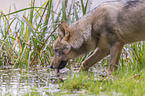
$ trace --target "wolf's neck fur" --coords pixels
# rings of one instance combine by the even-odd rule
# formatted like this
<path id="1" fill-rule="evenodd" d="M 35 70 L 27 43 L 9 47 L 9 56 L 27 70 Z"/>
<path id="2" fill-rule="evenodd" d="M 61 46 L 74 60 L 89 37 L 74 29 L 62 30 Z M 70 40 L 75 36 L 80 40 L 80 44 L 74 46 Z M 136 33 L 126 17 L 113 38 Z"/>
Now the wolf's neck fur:
<path id="1" fill-rule="evenodd" d="M 91 17 L 89 13 L 84 16 L 79 20 L 69 26 L 71 31 L 70 36 L 70 38 L 68 42 L 74 49 L 80 49 L 80 48 L 82 45 L 89 46 L 88 44 L 91 39 L 91 33 L 92 27 L 91 20 L 90 16 Z"/>

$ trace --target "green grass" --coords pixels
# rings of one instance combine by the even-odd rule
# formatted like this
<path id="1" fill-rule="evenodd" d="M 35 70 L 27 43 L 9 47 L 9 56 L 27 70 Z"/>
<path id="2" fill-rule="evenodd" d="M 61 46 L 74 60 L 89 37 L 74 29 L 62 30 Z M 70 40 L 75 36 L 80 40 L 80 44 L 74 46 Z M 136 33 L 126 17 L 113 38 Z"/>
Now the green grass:
<path id="1" fill-rule="evenodd" d="M 31 67 L 37 68 L 38 67 L 47 67 L 50 63 L 53 56 L 53 44 L 59 33 L 56 31 L 57 27 L 61 20 L 66 20 L 69 25 L 76 21 L 82 16 L 86 14 L 89 0 L 85 3 L 83 0 L 79 0 L 79 3 L 74 0 L 70 0 L 71 4 L 70 5 L 64 0 L 57 0 L 55 9 L 52 3 L 54 3 L 53 0 L 47 0 L 41 6 L 37 7 L 34 5 L 36 0 L 32 0 L 30 5 L 30 7 L 19 10 L 18 11 L 15 7 L 16 11 L 11 13 L 11 7 L 8 14 L 1 12 L 0 19 L 0 37 L 1 35 L 0 42 L 0 66 L 3 70 L 5 66 L 11 66 L 11 68 L 18 68 L 30 70 Z M 144 71 L 145 67 L 145 42 L 141 41 L 143 42 L 139 42 L 129 45 L 127 45 L 123 48 L 120 60 L 120 64 L 118 70 L 110 75 L 103 77 L 97 75 L 93 70 L 92 72 L 93 74 L 89 73 L 87 74 L 83 72 L 79 74 L 73 72 L 74 62 L 79 67 L 82 61 L 84 61 L 92 52 L 86 55 L 81 57 L 74 60 L 66 67 L 69 68 L 73 75 L 68 76 L 63 83 L 61 82 L 59 83 L 61 91 L 65 93 L 59 93 L 64 95 L 69 94 L 77 92 L 77 94 L 98 94 L 96 95 L 102 94 L 111 95 L 117 94 L 122 96 L 123 95 L 136 96 L 134 95 L 143 96 L 145 93 L 144 83 L 145 73 Z M 107 57 L 98 64 L 96 68 L 100 67 L 101 68 L 107 68 L 109 61 L 109 57 Z M 17 13 L 24 14 L 21 16 Z M 52 71 L 48 69 L 48 73 Z"/>
<path id="2" fill-rule="evenodd" d="M 67 90 L 67 94 L 72 94 L 76 92 L 78 94 L 99 95 L 99 94 L 112 96 L 144 96 L 145 94 L 145 76 L 145 72 L 144 70 L 140 71 L 132 70 L 127 70 L 125 71 L 118 71 L 111 74 L 113 75 L 109 75 L 105 77 L 98 76 L 98 75 L 82 73 L 78 74 L 79 73 L 72 75 L 74 76 L 68 76 L 64 83 L 60 83 L 60 89 L 63 91 Z"/>

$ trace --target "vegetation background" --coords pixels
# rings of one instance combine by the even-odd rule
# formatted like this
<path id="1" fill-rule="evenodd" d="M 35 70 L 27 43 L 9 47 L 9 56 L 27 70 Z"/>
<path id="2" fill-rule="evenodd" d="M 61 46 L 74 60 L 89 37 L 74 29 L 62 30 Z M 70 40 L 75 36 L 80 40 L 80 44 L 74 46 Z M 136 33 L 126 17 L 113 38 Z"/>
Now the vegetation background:
<path id="1" fill-rule="evenodd" d="M 53 6 L 54 0 L 47 0 L 39 7 L 35 7 L 35 0 L 32 0 L 30 6 L 30 7 L 19 10 L 15 9 L 17 11 L 11 12 L 11 6 L 8 14 L 1 12 L 0 19 L 0 68 L 3 69 L 7 66 L 13 69 L 17 68 L 29 70 L 32 68 L 39 68 L 41 67 L 46 68 L 48 67 L 53 56 L 53 44 L 58 35 L 57 29 L 57 25 L 59 24 L 61 20 L 66 20 L 69 25 L 78 20 L 82 16 L 88 12 L 89 0 L 59 0 L 55 1 L 56 7 Z M 141 75 L 143 78 L 144 76 L 143 71 L 145 67 L 145 45 L 143 41 L 142 42 L 138 42 L 134 44 L 126 45 L 123 49 L 120 60 L 120 64 L 118 70 L 114 73 L 115 77 L 115 81 L 118 78 L 127 78 L 130 80 L 131 77 L 135 77 Z M 95 77 L 86 77 L 90 75 L 88 75 L 81 78 L 86 78 L 82 80 L 77 79 L 81 77 L 78 75 L 73 76 L 68 78 L 64 83 L 60 85 L 60 88 L 67 88 L 72 90 L 76 89 L 78 90 L 82 88 L 86 89 L 90 88 L 90 92 L 101 92 L 105 90 L 111 91 L 110 88 L 119 88 L 110 92 L 116 91 L 116 92 L 120 92 L 121 88 L 125 86 L 117 87 L 123 82 L 127 84 L 129 81 L 126 82 L 126 79 L 124 81 L 120 81 L 113 83 L 102 79 L 103 83 L 98 83 L 100 82 L 95 80 L 96 83 L 92 83 L 91 79 L 87 79 Z M 67 68 L 74 72 L 74 69 L 78 69 L 82 61 L 88 57 L 93 52 L 91 52 L 86 55 L 81 57 L 74 60 L 71 60 L 67 66 Z M 110 57 L 106 57 L 89 71 L 96 72 L 94 69 L 95 68 L 98 70 L 101 66 L 101 71 L 107 69 L 104 69 L 108 66 L 109 58 Z M 141 79 L 136 78 L 135 80 L 131 81 L 130 85 L 134 84 L 135 89 L 130 92 L 135 92 L 137 84 L 136 86 L 137 80 L 144 81 L 142 77 Z M 93 86 L 99 91 L 94 91 L 91 86 Z M 137 87 L 143 88 L 145 87 L 140 87 L 145 83 L 138 84 L 141 85 Z M 20 12 L 23 12 L 23 15 L 19 15 Z M 83 80 L 88 83 L 83 84 Z M 101 84 L 96 87 L 94 86 L 97 84 Z M 140 94 L 145 94 L 143 89 L 143 92 Z M 107 86 L 111 86 L 110 87 L 107 89 Z M 52 71 L 48 69 L 48 72 Z M 121 74 L 117 76 L 116 74 Z M 138 73 L 139 75 L 134 75 Z M 80 75 L 84 76 L 84 74 Z M 110 85 L 115 84 L 117 85 Z M 70 82 L 72 83 L 67 83 Z M 111 78 L 112 81 L 112 77 Z M 94 78 L 93 81 L 94 82 Z"/>
<path id="2" fill-rule="evenodd" d="M 90 2 L 89 0 L 77 0 L 61 0 L 55 1 L 56 6 L 55 7 L 53 6 L 54 2 L 53 0 L 49 0 L 45 2 L 39 7 L 35 7 L 35 0 L 32 0 L 30 6 L 30 7 L 19 10 L 15 9 L 17 11 L 11 12 L 11 6 L 8 14 L 1 12 L 0 21 L 0 34 L 1 38 L 0 40 L 1 46 L 0 44 L 1 49 L 0 54 L 1 54 L 0 61 L 0 67 L 5 66 L 14 65 L 11 67 L 15 68 L 17 67 L 29 69 L 30 66 L 41 66 L 46 67 L 48 66 L 53 55 L 53 46 L 52 46 L 55 39 L 57 38 L 58 32 L 56 31 L 57 27 L 61 20 L 67 21 L 69 25 L 70 24 L 76 21 L 82 16 L 86 14 L 89 6 Z M 121 67 L 122 69 L 125 65 L 126 66 L 123 61 L 125 61 L 130 62 L 132 66 L 130 67 L 141 68 L 142 64 L 137 64 L 137 62 L 141 62 L 140 63 L 144 62 L 144 55 L 143 57 L 144 51 L 144 42 L 139 42 L 130 46 L 128 45 L 124 48 L 121 60 Z M 88 53 L 88 55 L 81 57 L 75 60 L 79 63 L 80 63 L 87 57 L 90 55 Z M 20 12 L 23 12 L 23 15 L 19 15 Z M 107 61 L 105 64 L 109 61 L 106 59 Z"/>

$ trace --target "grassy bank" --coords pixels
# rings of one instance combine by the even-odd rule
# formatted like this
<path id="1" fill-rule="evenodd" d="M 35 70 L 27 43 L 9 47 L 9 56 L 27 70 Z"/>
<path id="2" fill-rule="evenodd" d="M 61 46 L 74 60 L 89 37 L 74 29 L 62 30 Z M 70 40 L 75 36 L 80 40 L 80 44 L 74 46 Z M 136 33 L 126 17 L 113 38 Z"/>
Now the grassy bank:
<path id="1" fill-rule="evenodd" d="M 139 71 L 128 69 L 130 70 L 118 71 L 115 72 L 111 75 L 101 76 L 93 74 L 88 73 L 88 74 L 85 73 L 75 74 L 72 76 L 68 76 L 64 83 L 60 83 L 60 89 L 63 91 L 61 92 L 65 91 L 67 93 L 62 93 L 62 95 L 69 94 L 75 94 L 82 95 L 86 94 L 86 95 L 109 96 L 144 96 L 145 94 L 145 75 L 145 71 L 143 70 Z"/>

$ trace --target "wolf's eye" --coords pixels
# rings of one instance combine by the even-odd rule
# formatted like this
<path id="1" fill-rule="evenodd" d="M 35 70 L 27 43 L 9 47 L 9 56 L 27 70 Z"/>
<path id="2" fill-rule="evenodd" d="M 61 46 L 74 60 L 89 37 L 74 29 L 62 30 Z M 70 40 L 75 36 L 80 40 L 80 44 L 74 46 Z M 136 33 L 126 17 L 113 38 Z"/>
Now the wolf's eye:
<path id="1" fill-rule="evenodd" d="M 58 51 L 58 49 L 56 49 L 53 51 L 57 53 Z"/>
<path id="2" fill-rule="evenodd" d="M 57 49 L 55 49 L 54 52 L 59 58 L 61 56 L 65 53 Z"/>
<path id="3" fill-rule="evenodd" d="M 65 53 L 61 51 L 60 50 L 59 54 L 62 55 Z"/>

